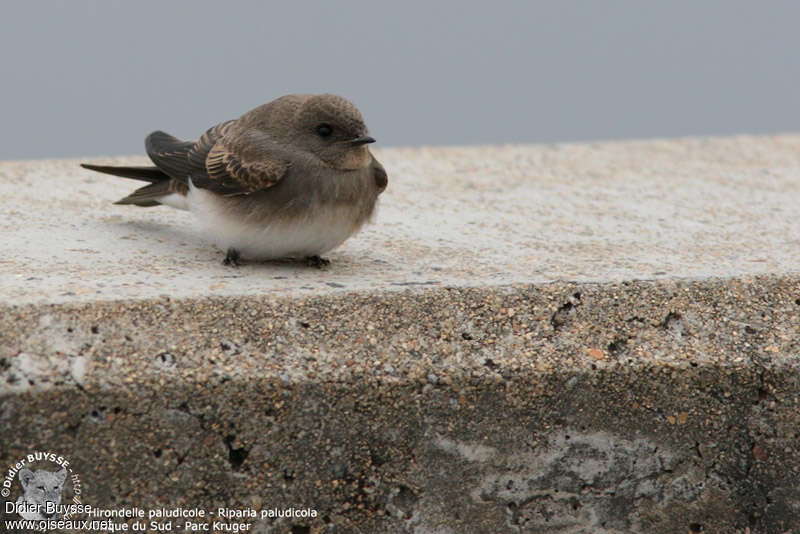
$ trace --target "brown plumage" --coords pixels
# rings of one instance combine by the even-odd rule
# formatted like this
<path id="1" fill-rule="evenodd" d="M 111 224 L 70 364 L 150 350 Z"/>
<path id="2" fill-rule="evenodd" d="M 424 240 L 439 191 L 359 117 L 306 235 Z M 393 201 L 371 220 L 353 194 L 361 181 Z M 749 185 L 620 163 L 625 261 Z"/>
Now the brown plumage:
<path id="1" fill-rule="evenodd" d="M 292 256 L 318 256 L 337 246 L 360 228 L 373 212 L 378 196 L 387 186 L 387 174 L 366 146 L 372 142 L 360 113 L 352 103 L 336 95 L 288 95 L 251 110 L 235 120 L 224 122 L 209 129 L 196 141 L 183 141 L 161 131 L 154 132 L 146 138 L 145 148 L 155 167 L 114 167 L 83 164 L 86 169 L 151 182 L 116 203 L 148 207 L 164 204 L 192 211 L 203 221 L 218 244 L 236 257 L 240 251 L 246 258 L 265 259 Z"/>

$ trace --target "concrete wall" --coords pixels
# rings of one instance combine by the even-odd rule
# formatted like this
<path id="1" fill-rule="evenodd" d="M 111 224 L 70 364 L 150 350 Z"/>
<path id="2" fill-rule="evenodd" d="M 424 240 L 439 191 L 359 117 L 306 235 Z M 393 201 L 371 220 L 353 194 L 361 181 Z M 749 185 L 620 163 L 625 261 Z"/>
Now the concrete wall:
<path id="1" fill-rule="evenodd" d="M 248 265 L 230 271 L 184 213 L 110 206 L 131 184 L 83 173 L 70 161 L 0 163 L 0 185 L 11 213 L 4 221 L 0 269 L 0 464 L 5 469 L 34 450 L 64 454 L 80 477 L 82 501 L 101 507 L 236 509 L 313 508 L 316 518 L 248 518 L 251 532 L 383 532 L 436 533 L 539 532 L 786 532 L 800 529 L 800 449 L 798 443 L 800 286 L 796 273 L 800 242 L 800 137 L 784 136 L 501 148 L 383 150 L 391 183 L 375 223 L 331 255 L 332 265 L 324 272 L 288 262 Z M 11 499 L 21 492 L 15 479 Z"/>

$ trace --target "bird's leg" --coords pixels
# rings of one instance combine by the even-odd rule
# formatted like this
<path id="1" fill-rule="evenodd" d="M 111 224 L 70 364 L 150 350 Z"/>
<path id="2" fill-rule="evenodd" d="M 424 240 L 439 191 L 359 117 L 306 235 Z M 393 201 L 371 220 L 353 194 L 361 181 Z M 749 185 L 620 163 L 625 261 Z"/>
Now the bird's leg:
<path id="1" fill-rule="evenodd" d="M 240 254 L 238 250 L 232 247 L 228 248 L 225 259 L 223 260 L 223 264 L 228 266 L 235 267 L 239 267 Z"/>
<path id="2" fill-rule="evenodd" d="M 329 265 L 330 264 L 330 260 L 323 258 L 318 255 L 313 255 L 315 256 L 310 256 L 306 257 L 306 261 L 308 266 L 313 267 L 320 269 Z"/>

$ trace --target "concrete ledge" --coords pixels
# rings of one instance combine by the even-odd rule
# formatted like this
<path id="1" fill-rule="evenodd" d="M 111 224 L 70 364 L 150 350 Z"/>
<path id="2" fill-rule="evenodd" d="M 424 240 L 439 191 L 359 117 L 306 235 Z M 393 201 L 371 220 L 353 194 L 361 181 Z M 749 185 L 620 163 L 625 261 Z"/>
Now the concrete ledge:
<path id="1" fill-rule="evenodd" d="M 174 298 L 245 295 L 303 296 L 340 291 L 395 290 L 428 285 L 480 286 L 551 282 L 557 280 L 605 282 L 635 279 L 701 278 L 797 272 L 800 261 L 800 231 L 796 222 L 800 197 L 800 136 L 778 136 L 642 141 L 569 145 L 400 149 L 375 151 L 391 175 L 374 223 L 329 255 L 334 268 L 322 273 L 287 264 L 249 265 L 235 272 L 221 267 L 222 255 L 198 231 L 191 214 L 166 208 L 145 209 L 110 205 L 137 186 L 132 181 L 100 175 L 78 168 L 79 160 L 0 163 L 0 193 L 9 211 L 0 224 L 0 301 L 18 304 L 153 298 L 166 294 Z M 95 159 L 96 163 L 145 164 L 145 158 Z"/>
<path id="2" fill-rule="evenodd" d="M 68 162 L 2 163 L 3 186 L 18 216 L 6 219 L 0 306 L 0 464 L 5 467 L 34 450 L 54 450 L 69 458 L 81 477 L 84 501 L 100 507 L 315 508 L 317 518 L 254 519 L 250 532 L 372 532 L 457 533 L 513 532 L 786 532 L 800 529 L 800 448 L 798 444 L 800 280 L 796 274 L 800 227 L 790 215 L 800 206 L 800 138 L 787 136 L 493 149 L 385 150 L 391 183 L 378 223 L 334 255 L 332 269 L 321 272 L 286 263 L 250 265 L 231 276 L 201 236 L 183 235 L 190 244 L 171 251 L 166 235 L 178 231 L 182 214 L 139 210 L 106 221 L 119 184 L 91 183 Z M 62 177 L 71 202 L 55 203 L 49 192 L 36 196 L 27 186 Z M 143 223 L 148 217 L 165 218 L 155 227 Z M 110 198 L 95 199 L 95 186 Z"/>

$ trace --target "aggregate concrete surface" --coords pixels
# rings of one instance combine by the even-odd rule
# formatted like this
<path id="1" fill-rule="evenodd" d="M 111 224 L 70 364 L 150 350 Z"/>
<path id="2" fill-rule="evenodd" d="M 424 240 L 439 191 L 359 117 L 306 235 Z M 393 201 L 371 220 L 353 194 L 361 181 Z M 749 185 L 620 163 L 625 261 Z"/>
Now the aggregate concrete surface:
<path id="1" fill-rule="evenodd" d="M 290 262 L 247 264 L 236 270 L 221 265 L 222 255 L 194 229 L 190 213 L 109 205 L 136 183 L 81 171 L 75 161 L 0 162 L 0 190 L 6 199 L 0 271 L 0 465 L 9 466 L 34 450 L 53 450 L 69 458 L 80 478 L 82 500 L 103 507 L 239 509 L 312 508 L 317 517 L 254 518 L 248 532 L 530 533 L 704 532 L 779 533 L 800 531 L 800 368 L 797 363 L 800 325 L 800 135 L 560 145 L 376 150 L 391 180 L 374 223 L 329 256 L 333 264 L 323 271 Z M 96 159 L 107 163 L 144 162 L 140 159 Z"/>

